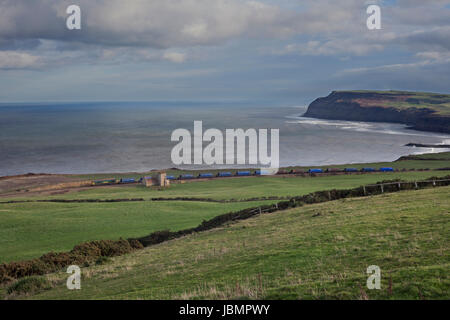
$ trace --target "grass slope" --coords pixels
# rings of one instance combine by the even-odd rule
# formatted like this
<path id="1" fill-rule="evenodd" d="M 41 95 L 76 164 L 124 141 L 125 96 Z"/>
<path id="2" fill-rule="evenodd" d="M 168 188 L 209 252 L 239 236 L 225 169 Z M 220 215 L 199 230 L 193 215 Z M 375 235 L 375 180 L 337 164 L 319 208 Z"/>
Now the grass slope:
<path id="1" fill-rule="evenodd" d="M 398 170 L 407 169 L 435 169 L 444 168 L 450 166 L 449 162 L 444 160 L 450 160 L 449 153 L 442 152 L 444 153 L 433 153 L 420 155 L 420 157 L 429 160 L 439 159 L 445 161 L 433 161 L 411 160 L 406 160 L 391 162 L 383 162 L 367 163 L 351 164 L 329 165 L 318 167 L 326 168 L 330 167 L 337 168 L 354 167 L 360 169 L 366 167 L 372 167 L 376 168 L 385 167 L 392 167 Z M 69 177 L 75 177 L 84 180 L 90 180 L 116 178 L 139 178 L 145 175 L 151 175 L 155 172 L 148 172 L 144 173 L 120 173 L 98 174 L 72 175 L 66 175 Z M 192 171 L 186 170 L 174 170 L 168 169 L 166 174 L 177 176 L 183 173 L 196 173 L 196 175 L 201 172 L 210 172 L 215 174 L 221 171 L 227 171 L 234 172 L 237 170 L 228 170 L 224 169 L 220 170 L 215 169 L 211 170 L 196 170 Z M 303 170 L 307 170 L 312 167 L 298 166 L 288 167 L 290 168 L 295 168 Z"/>
<path id="2" fill-rule="evenodd" d="M 384 101 L 384 105 L 388 107 L 393 107 L 400 110 L 404 110 L 410 108 L 425 108 L 429 109 L 434 110 L 436 114 L 443 115 L 450 115 L 450 94 L 429 93 L 423 92 L 391 91 L 380 91 L 358 90 L 353 91 L 338 91 L 345 93 L 345 92 L 362 93 L 375 93 L 383 95 L 387 98 L 391 96 L 405 97 L 405 100 L 399 99 L 394 99 L 391 101 Z"/>
<path id="3" fill-rule="evenodd" d="M 0 263 L 35 258 L 52 251 L 67 251 L 71 249 L 77 244 L 87 241 L 96 240 L 114 240 L 124 238 L 143 236 L 155 231 L 164 230 L 176 231 L 196 226 L 202 222 L 220 214 L 268 203 L 261 201 L 259 202 L 231 203 L 224 204 L 218 203 L 192 202 L 141 202 L 65 204 L 57 203 L 31 203 L 9 204 L 0 205 Z"/>
<path id="4" fill-rule="evenodd" d="M 221 179 L 181 184 L 174 184 L 168 189 L 163 190 L 145 188 L 141 185 L 106 187 L 97 187 L 77 192 L 51 196 L 38 196 L 1 198 L 0 201 L 27 199 L 104 199 L 127 198 L 143 198 L 148 199 L 162 197 L 168 198 L 181 197 L 193 197 L 210 198 L 218 200 L 229 199 L 247 199 L 255 197 L 284 196 L 295 196 L 323 190 L 351 188 L 366 184 L 370 184 L 385 180 L 399 179 L 410 180 L 421 180 L 433 176 L 442 176 L 449 175 L 450 171 L 412 171 L 410 172 L 376 173 L 312 177 L 297 177 L 293 176 L 285 177 L 250 177 Z M 450 165 L 447 160 L 447 166 Z"/>
<path id="5" fill-rule="evenodd" d="M 356 198 L 306 206 L 282 212 L 263 215 L 222 228 L 171 241 L 124 256 L 114 258 L 111 262 L 104 265 L 82 268 L 82 290 L 70 291 L 65 288 L 66 273 L 60 273 L 46 276 L 53 284 L 53 288 L 32 296 L 22 297 L 36 299 L 151 299 L 248 298 L 277 299 L 359 299 L 366 296 L 370 299 L 450 299 L 450 280 L 448 274 L 450 263 L 449 239 L 450 233 L 450 187 L 414 191 L 408 191 L 365 198 Z M 367 278 L 366 270 L 369 265 L 380 265 L 382 278 L 381 290 L 368 290 L 365 285 Z M 6 297 L 5 287 L 0 293 Z"/>
<path id="6" fill-rule="evenodd" d="M 236 203 L 177 202 L 172 201 L 154 202 L 139 202 L 109 203 L 32 203 L 0 204 L 0 263 L 34 258 L 51 251 L 65 251 L 82 242 L 94 240 L 115 240 L 120 238 L 139 237 L 161 230 L 169 230 L 174 231 L 195 226 L 205 220 L 221 214 L 277 201 L 263 201 Z M 101 198 L 105 199 L 142 197 L 148 199 L 155 197 L 207 197 L 215 199 L 245 199 L 255 197 L 284 196 L 298 196 L 317 191 L 333 189 L 345 189 L 392 179 L 421 180 L 436 175 L 448 175 L 450 171 L 440 171 L 436 172 L 406 172 L 297 178 L 293 177 L 255 177 L 207 181 L 174 185 L 164 191 L 135 186 L 108 188 L 97 188 L 61 196 L 39 197 L 44 199 L 55 198 L 81 199 L 86 198 Z"/>

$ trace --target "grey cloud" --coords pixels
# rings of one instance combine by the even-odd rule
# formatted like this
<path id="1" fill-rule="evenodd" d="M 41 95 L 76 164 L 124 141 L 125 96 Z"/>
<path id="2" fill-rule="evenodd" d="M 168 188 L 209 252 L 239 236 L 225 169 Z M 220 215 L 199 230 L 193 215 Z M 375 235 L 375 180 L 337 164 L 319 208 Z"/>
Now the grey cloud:
<path id="1" fill-rule="evenodd" d="M 24 52 L 10 51 L 0 51 L 0 69 L 12 69 L 33 68 L 38 68 L 41 64 L 40 58 L 36 56 Z"/>
<path id="2" fill-rule="evenodd" d="M 43 39 L 106 45 L 104 46 L 148 46 L 158 48 L 165 48 L 185 46 L 219 44 L 230 39 L 243 36 L 252 37 L 282 37 L 305 33 L 332 32 L 339 30 L 350 30 L 362 6 L 359 1 L 350 0 L 340 4 L 330 0 L 312 1 L 305 1 L 305 10 L 298 12 L 277 7 L 275 0 L 273 5 L 256 1 L 222 0 L 126 0 L 78 0 L 82 13 L 82 31 L 70 31 L 65 28 L 66 9 L 73 1 L 42 0 L 36 1 L 14 0 L 3 0 L 0 5 L 0 40 L 14 39 L 18 40 L 33 39 Z"/>

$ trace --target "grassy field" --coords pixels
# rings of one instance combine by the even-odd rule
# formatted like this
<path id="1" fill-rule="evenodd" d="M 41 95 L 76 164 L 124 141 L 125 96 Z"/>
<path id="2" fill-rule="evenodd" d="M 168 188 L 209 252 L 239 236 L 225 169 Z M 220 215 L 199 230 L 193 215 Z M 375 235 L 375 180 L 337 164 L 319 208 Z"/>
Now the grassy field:
<path id="1" fill-rule="evenodd" d="M 450 262 L 449 240 L 450 232 L 450 187 L 415 191 L 408 191 L 365 198 L 346 199 L 303 207 L 256 217 L 207 232 L 195 234 L 138 251 L 132 254 L 114 258 L 109 263 L 82 268 L 82 290 L 70 291 L 64 286 L 68 275 L 63 272 L 42 277 L 49 280 L 53 288 L 34 295 L 8 297 L 14 298 L 49 299 L 234 299 L 238 298 L 263 299 L 358 299 L 366 297 L 370 299 L 450 299 L 450 279 L 448 273 Z M 369 265 L 378 265 L 381 269 L 381 290 L 368 290 L 365 285 L 367 278 L 366 270 Z M 6 288 L 2 288 L 0 294 L 6 299 Z"/>
<path id="2" fill-rule="evenodd" d="M 392 167 L 397 170 L 408 169 L 406 170 L 417 169 L 436 169 L 445 168 L 450 166 L 450 152 L 440 152 L 442 153 L 423 154 L 417 156 L 419 160 L 407 160 L 388 162 L 361 163 L 319 166 L 322 168 L 341 168 L 352 167 L 360 169 L 366 167 L 380 168 L 381 167 Z M 106 179 L 113 178 L 139 178 L 146 175 L 152 175 L 152 172 L 147 172 L 143 173 L 115 173 L 74 175 L 68 175 L 68 176 L 86 180 Z M 200 170 L 196 171 L 174 170 L 170 169 L 166 171 L 168 175 L 172 175 L 177 176 L 184 173 L 190 173 L 195 172 L 195 174 L 202 172 L 210 172 L 215 174 L 220 171 L 227 171 L 234 172 L 237 170 Z M 312 167 L 296 166 L 281 169 L 291 169 L 293 168 L 305 171 Z M 428 160 L 434 160 L 435 161 L 426 161 Z M 427 160 L 420 160 L 422 158 Z"/>
<path id="3" fill-rule="evenodd" d="M 81 242 L 96 240 L 115 240 L 121 237 L 125 238 L 143 236 L 155 231 L 164 230 L 176 231 L 196 226 L 203 221 L 224 213 L 264 204 L 269 202 L 261 201 L 257 202 L 233 203 L 226 204 L 198 202 L 144 202 L 63 204 L 59 203 L 33 203 L 5 204 L 0 206 L 0 263 L 34 258 L 51 251 L 68 251 Z"/>
<path id="4" fill-rule="evenodd" d="M 436 114 L 450 116 L 450 95 L 448 94 L 417 92 L 395 91 L 376 91 L 356 90 L 354 91 L 340 91 L 343 92 L 370 93 L 374 93 L 383 94 L 388 100 L 390 96 L 405 96 L 407 100 L 401 101 L 395 98 L 391 101 L 383 101 L 384 105 L 402 110 L 410 108 L 427 108 L 435 111 Z"/>
<path id="5" fill-rule="evenodd" d="M 372 298 L 417 298 L 421 296 L 441 298 L 447 294 L 449 282 L 442 270 L 449 265 L 448 245 L 449 227 L 449 188 L 434 189 L 313 205 L 285 212 L 262 216 L 224 228 L 187 237 L 156 246 L 131 255 L 115 258 L 112 263 L 86 269 L 83 291 L 75 293 L 62 290 L 61 274 L 48 276 L 55 288 L 38 296 L 51 298 L 60 294 L 64 298 L 140 298 L 274 298 L 358 298 L 366 293 Z M 163 190 L 135 185 L 90 188 L 52 195 L 34 194 L 1 198 L 0 202 L 12 200 L 95 199 L 142 198 L 146 201 L 103 203 L 59 203 L 39 202 L 0 204 L 0 263 L 34 258 L 49 252 L 67 251 L 77 244 L 94 240 L 116 240 L 120 238 L 141 237 L 160 230 L 175 231 L 196 226 L 203 221 L 224 213 L 276 202 L 277 200 L 219 203 L 200 201 L 149 201 L 153 198 L 168 198 L 183 197 L 233 201 L 253 198 L 298 196 L 321 190 L 353 188 L 386 180 L 401 179 L 411 181 L 450 175 L 450 170 L 432 170 L 450 166 L 450 152 L 415 157 L 391 163 L 355 164 L 329 167 L 393 167 L 397 169 L 432 169 L 425 171 L 316 176 L 312 177 L 283 176 L 230 178 L 175 184 Z M 386 291 L 361 293 L 358 282 L 364 287 L 365 276 L 363 266 L 369 262 L 387 267 L 397 291 L 390 294 Z M 94 175 L 89 178 L 117 177 L 121 175 Z"/>
<path id="6" fill-rule="evenodd" d="M 68 251 L 75 245 L 85 241 L 105 239 L 112 240 L 123 238 L 144 236 L 154 231 L 165 230 L 175 231 L 197 225 L 201 222 L 221 214 L 276 201 L 257 201 L 237 203 L 219 203 L 168 201 L 159 202 L 146 201 L 142 202 L 98 203 L 26 203 L 0 204 L 0 263 L 34 258 L 51 251 Z M 243 199 L 275 196 L 284 197 L 304 195 L 316 191 L 335 189 L 346 189 L 374 183 L 384 180 L 400 179 L 407 180 L 421 180 L 434 176 L 450 175 L 450 171 L 426 171 L 418 172 L 376 173 L 372 174 L 313 177 L 255 177 L 215 180 L 173 185 L 167 190 L 148 189 L 140 185 L 136 186 L 97 188 L 56 196 L 32 198 L 36 199 L 96 199 L 141 198 L 148 200 L 154 197 L 197 197 L 217 199 Z M 11 200 L 6 198 L 1 201 Z"/>
<path id="7" fill-rule="evenodd" d="M 295 196 L 322 190 L 348 188 L 355 187 L 365 184 L 372 184 L 380 181 L 396 179 L 413 180 L 420 180 L 435 176 L 442 176 L 449 175 L 450 171 L 413 171 L 409 172 L 378 173 L 341 175 L 314 177 L 297 177 L 293 176 L 283 177 L 278 176 L 264 177 L 249 177 L 218 179 L 206 181 L 190 182 L 183 184 L 172 184 L 170 188 L 162 190 L 155 188 L 146 188 L 141 185 L 137 185 L 106 187 L 97 187 L 68 193 L 61 195 L 46 196 L 34 195 L 35 196 L 1 198 L 0 201 L 36 199 L 106 199 L 129 198 L 142 198 L 147 199 L 163 197 L 165 198 L 184 197 L 210 198 L 218 200 L 229 199 L 247 199 L 257 197 L 282 196 Z"/>

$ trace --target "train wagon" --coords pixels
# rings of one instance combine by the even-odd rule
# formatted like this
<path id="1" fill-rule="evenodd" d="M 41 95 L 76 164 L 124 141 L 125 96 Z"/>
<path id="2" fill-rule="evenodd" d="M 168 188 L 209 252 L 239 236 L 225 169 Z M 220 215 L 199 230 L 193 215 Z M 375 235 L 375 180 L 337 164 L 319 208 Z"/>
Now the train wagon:
<path id="1" fill-rule="evenodd" d="M 180 181 L 181 180 L 186 179 L 193 179 L 195 178 L 194 175 L 190 174 L 183 174 L 179 176 Z"/>
<path id="2" fill-rule="evenodd" d="M 122 178 L 121 180 L 120 178 L 120 183 L 123 184 L 135 183 L 137 181 L 133 178 Z"/>
<path id="3" fill-rule="evenodd" d="M 336 168 L 328 168 L 324 171 L 328 173 L 333 173 L 342 172 L 342 169 Z"/>
<path id="4" fill-rule="evenodd" d="M 345 167 L 344 172 L 358 172 L 358 169 L 354 168 L 346 168 Z"/>
<path id="5" fill-rule="evenodd" d="M 362 167 L 361 172 L 374 172 L 377 170 L 374 168 L 368 167 L 367 168 L 363 168 Z"/>
<path id="6" fill-rule="evenodd" d="M 213 178 L 213 174 L 211 173 L 200 173 L 198 176 L 198 178 Z"/>
<path id="7" fill-rule="evenodd" d="M 313 169 L 309 169 L 308 172 L 311 173 L 323 173 L 323 170 L 319 168 L 315 168 Z"/>
<path id="8" fill-rule="evenodd" d="M 393 172 L 394 170 L 393 168 L 389 167 L 383 167 L 378 170 L 381 172 Z"/>
<path id="9" fill-rule="evenodd" d="M 106 180 L 100 180 L 94 181 L 90 184 L 93 186 L 108 185 L 116 184 L 120 182 L 120 180 L 114 179 L 110 179 Z"/>
<path id="10" fill-rule="evenodd" d="M 218 174 L 217 172 L 217 177 L 231 177 L 232 175 L 232 173 L 230 172 L 219 172 Z"/>
<path id="11" fill-rule="evenodd" d="M 236 171 L 236 176 L 251 176 L 251 172 L 249 171 L 238 171 L 237 173 Z"/>
<path id="12" fill-rule="evenodd" d="M 166 176 L 166 179 L 169 180 L 175 180 L 176 179 L 175 176 L 171 175 Z"/>

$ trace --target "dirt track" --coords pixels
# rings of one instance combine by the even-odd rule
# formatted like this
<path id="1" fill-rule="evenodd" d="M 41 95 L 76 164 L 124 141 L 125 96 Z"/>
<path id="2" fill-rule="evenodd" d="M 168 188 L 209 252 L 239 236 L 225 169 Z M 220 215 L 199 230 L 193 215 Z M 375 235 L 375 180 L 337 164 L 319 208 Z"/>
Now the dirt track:
<path id="1" fill-rule="evenodd" d="M 37 175 L 27 175 L 4 177 L 0 177 L 0 197 L 8 195 L 8 196 L 15 195 L 19 196 L 25 194 L 29 194 L 28 190 L 36 188 L 43 187 L 65 183 L 80 181 L 82 179 L 72 178 L 67 176 L 61 175 L 35 174 Z"/>

